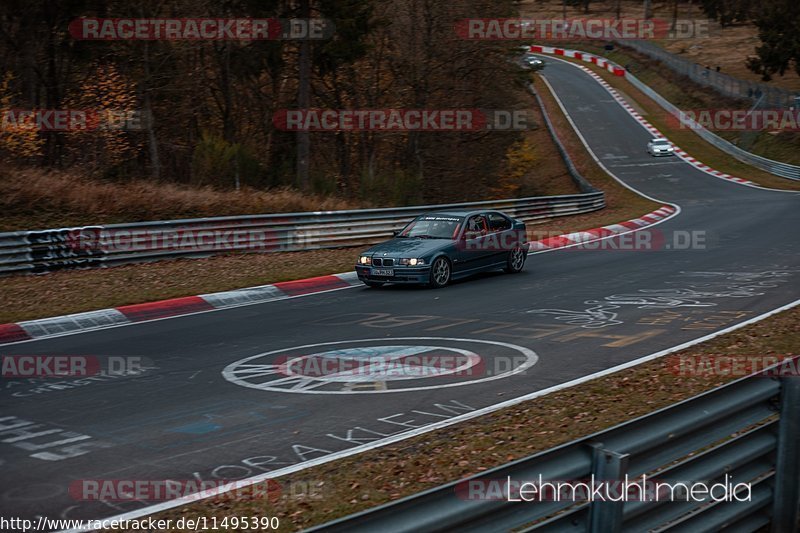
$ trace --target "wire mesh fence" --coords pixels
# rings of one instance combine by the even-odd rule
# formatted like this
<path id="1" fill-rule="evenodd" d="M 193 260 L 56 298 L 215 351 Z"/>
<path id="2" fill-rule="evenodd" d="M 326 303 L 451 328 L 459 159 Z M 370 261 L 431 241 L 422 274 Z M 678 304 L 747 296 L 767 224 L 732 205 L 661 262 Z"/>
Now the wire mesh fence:
<path id="1" fill-rule="evenodd" d="M 761 83 L 744 80 L 717 71 L 716 66 L 699 64 L 680 57 L 666 50 L 651 42 L 636 40 L 628 40 L 617 44 L 631 48 L 653 59 L 657 60 L 675 72 L 686 76 L 696 83 L 711 88 L 728 97 L 746 99 L 758 103 L 761 108 L 782 108 L 800 107 L 800 92 L 793 92 Z"/>

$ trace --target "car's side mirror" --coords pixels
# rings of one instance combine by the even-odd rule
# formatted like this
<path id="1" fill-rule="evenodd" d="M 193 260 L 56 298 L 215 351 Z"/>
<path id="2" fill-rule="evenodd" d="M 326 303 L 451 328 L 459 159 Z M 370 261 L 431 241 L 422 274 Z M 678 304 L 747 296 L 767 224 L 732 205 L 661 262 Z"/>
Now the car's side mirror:
<path id="1" fill-rule="evenodd" d="M 393 237 L 397 237 L 400 233 L 400 231 L 399 230 L 395 230 L 391 232 Z"/>

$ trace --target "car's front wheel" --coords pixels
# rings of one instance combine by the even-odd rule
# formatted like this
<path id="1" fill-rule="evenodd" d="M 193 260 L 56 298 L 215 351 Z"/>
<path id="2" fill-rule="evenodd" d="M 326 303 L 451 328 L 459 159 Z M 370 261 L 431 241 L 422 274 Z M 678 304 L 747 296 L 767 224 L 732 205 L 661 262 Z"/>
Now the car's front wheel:
<path id="1" fill-rule="evenodd" d="M 451 276 L 451 266 L 449 261 L 444 257 L 439 257 L 432 263 L 431 268 L 430 280 L 429 285 L 433 288 L 440 288 L 445 286 L 449 283 Z"/>
<path id="2" fill-rule="evenodd" d="M 518 273 L 523 269 L 526 257 L 524 250 L 519 246 L 515 246 L 509 253 L 507 260 L 507 264 L 504 270 L 508 273 Z"/>

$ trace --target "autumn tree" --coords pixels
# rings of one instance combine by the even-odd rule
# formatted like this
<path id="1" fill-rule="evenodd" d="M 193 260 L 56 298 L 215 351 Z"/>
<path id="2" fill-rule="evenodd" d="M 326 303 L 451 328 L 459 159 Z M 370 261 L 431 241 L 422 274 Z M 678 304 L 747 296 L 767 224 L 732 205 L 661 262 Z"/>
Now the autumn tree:
<path id="1" fill-rule="evenodd" d="M 44 141 L 39 132 L 32 115 L 20 116 L 19 110 L 14 109 L 15 96 L 11 86 L 14 79 L 12 72 L 7 72 L 0 81 L 0 148 L 12 156 L 24 158 L 41 155 Z"/>
<path id="2" fill-rule="evenodd" d="M 87 164 L 96 171 L 117 165 L 133 155 L 138 148 L 135 130 L 145 126 L 147 118 L 141 114 L 137 108 L 135 85 L 123 76 L 112 63 L 101 63 L 94 66 L 89 77 L 66 100 L 67 106 L 72 109 L 83 112 L 87 118 L 86 128 L 73 128 L 67 133 L 69 147 L 75 161 Z"/>

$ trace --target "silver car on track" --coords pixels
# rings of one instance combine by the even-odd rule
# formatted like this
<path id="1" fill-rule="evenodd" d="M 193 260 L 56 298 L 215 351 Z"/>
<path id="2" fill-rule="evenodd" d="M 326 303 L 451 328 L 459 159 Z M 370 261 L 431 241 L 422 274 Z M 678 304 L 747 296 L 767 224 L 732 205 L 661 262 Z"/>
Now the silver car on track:
<path id="1" fill-rule="evenodd" d="M 647 150 L 650 155 L 655 157 L 662 156 L 670 156 L 674 155 L 674 148 L 668 139 L 664 138 L 655 138 L 647 143 Z"/>

